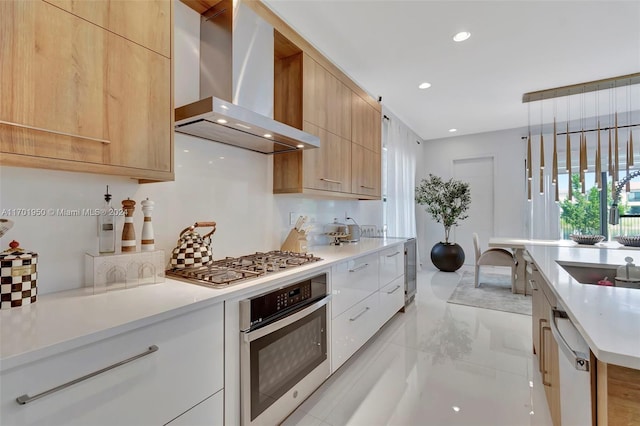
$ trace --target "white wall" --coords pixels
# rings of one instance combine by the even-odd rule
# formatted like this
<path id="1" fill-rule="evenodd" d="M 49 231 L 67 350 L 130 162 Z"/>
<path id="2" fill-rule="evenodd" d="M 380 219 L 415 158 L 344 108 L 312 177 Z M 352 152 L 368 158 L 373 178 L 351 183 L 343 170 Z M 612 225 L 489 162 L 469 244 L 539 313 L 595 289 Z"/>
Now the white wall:
<path id="1" fill-rule="evenodd" d="M 528 211 L 525 189 L 524 174 L 524 160 L 526 156 L 526 143 L 520 139 L 525 133 L 521 128 L 425 141 L 423 167 L 418 169 L 418 181 L 432 173 L 446 179 L 452 178 L 453 160 L 493 156 L 496 173 L 494 193 L 495 201 L 494 209 L 495 213 L 494 224 L 495 236 L 514 237 L 525 237 Z M 430 252 L 434 244 L 444 240 L 444 227 L 430 218 L 422 206 L 417 206 L 416 218 L 418 230 L 418 241 L 421 247 L 420 256 L 424 265 L 431 265 Z M 465 263 L 473 264 L 473 253 L 467 250 Z"/>
<path id="2" fill-rule="evenodd" d="M 36 208 L 71 209 L 98 208 L 102 206 L 105 186 L 109 185 L 115 205 L 129 197 L 137 202 L 134 218 L 136 233 L 139 242 L 143 218 L 139 203 L 147 197 L 156 203 L 153 218 L 156 247 L 164 250 L 167 260 L 181 230 L 197 221 L 216 221 L 218 226 L 212 244 L 215 258 L 243 255 L 251 252 L 278 249 L 290 229 L 289 216 L 291 212 L 308 215 L 317 224 L 315 233 L 322 232 L 323 225 L 337 217 L 342 223 L 347 212 L 362 224 L 382 225 L 382 204 L 378 201 L 337 201 L 272 194 L 272 157 L 233 147 L 175 133 L 175 182 L 141 184 L 128 178 L 24 168 L 0 167 L 0 209 Z M 0 241 L 1 247 L 7 247 L 12 238 L 18 240 L 24 248 L 39 253 L 38 280 L 39 294 L 83 287 L 84 252 L 97 250 L 97 221 L 95 217 L 49 215 L 44 217 L 10 217 L 16 224 Z M 181 2 L 175 1 L 175 105 L 182 105 L 198 99 L 199 16 Z M 316 236 L 313 241 L 322 244 L 326 239 Z M 116 229 L 120 235 L 123 223 L 121 219 Z"/>

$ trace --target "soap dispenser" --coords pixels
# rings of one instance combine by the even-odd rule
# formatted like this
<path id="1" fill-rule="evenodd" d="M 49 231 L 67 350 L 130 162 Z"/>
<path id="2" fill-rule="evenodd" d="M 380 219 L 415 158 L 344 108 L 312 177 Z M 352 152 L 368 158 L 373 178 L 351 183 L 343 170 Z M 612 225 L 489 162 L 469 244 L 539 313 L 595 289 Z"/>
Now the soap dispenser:
<path id="1" fill-rule="evenodd" d="M 615 278 L 616 286 L 623 287 L 640 288 L 640 267 L 637 267 L 633 262 L 633 258 L 628 256 L 625 259 L 626 265 L 617 268 L 617 273 Z"/>

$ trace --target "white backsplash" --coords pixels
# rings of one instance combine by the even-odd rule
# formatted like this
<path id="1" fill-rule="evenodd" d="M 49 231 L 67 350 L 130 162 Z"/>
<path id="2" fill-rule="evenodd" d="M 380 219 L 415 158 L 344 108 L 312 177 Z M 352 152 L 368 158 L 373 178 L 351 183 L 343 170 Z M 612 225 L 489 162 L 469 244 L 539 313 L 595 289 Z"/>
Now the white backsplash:
<path id="1" fill-rule="evenodd" d="M 97 250 L 97 220 L 95 216 L 66 216 L 62 212 L 102 207 L 105 186 L 109 185 L 115 207 L 128 197 L 136 201 L 134 224 L 139 247 L 143 218 L 140 202 L 147 197 L 156 202 L 153 214 L 156 248 L 164 250 L 167 261 L 181 230 L 197 221 L 216 221 L 218 226 L 212 241 L 214 257 L 236 256 L 258 251 L 278 249 L 288 233 L 290 212 L 307 215 L 318 224 L 314 232 L 322 232 L 322 226 L 336 218 L 343 222 L 346 211 L 360 223 L 380 224 L 382 219 L 381 201 L 340 201 L 303 198 L 295 195 L 272 195 L 272 157 L 176 133 L 175 140 L 176 181 L 138 185 L 136 180 L 120 177 L 0 166 L 0 209 L 43 209 L 47 216 L 21 216 L 1 215 L 13 220 L 16 224 L 0 241 L 1 247 L 6 248 L 12 239 L 19 240 L 21 247 L 39 253 L 38 284 L 40 294 L 76 288 L 84 286 L 84 252 Z M 123 222 L 121 217 L 117 226 L 117 245 L 119 249 Z"/>

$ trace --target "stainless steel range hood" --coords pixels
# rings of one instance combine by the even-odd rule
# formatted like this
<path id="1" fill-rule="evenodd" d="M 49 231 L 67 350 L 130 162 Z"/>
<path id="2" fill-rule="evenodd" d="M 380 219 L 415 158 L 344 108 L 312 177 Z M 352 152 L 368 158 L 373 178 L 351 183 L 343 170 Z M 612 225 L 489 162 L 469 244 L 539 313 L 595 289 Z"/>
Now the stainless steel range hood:
<path id="1" fill-rule="evenodd" d="M 279 153 L 319 147 L 320 143 L 318 136 L 310 134 L 239 106 L 214 97 L 209 97 L 199 101 L 177 108 L 175 112 L 176 125 L 174 131 L 266 154 Z"/>
<path id="2" fill-rule="evenodd" d="M 232 103 L 233 56 L 233 6 L 231 0 L 224 0 L 202 14 L 200 32 L 200 90 L 201 100 L 175 109 L 175 131 L 186 134 L 266 154 L 280 153 L 320 147 L 319 137 Z"/>

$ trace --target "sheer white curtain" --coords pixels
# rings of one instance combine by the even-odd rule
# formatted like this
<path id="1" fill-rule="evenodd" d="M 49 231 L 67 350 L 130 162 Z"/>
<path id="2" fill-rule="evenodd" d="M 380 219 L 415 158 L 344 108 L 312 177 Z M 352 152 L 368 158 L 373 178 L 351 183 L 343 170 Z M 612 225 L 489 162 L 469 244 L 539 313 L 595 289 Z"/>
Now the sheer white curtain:
<path id="1" fill-rule="evenodd" d="M 417 135 L 389 112 L 385 110 L 385 116 L 390 118 L 383 120 L 383 148 L 387 151 L 383 152 L 383 159 L 386 153 L 386 161 L 383 165 L 386 176 L 386 185 L 383 184 L 383 193 L 386 197 L 384 213 L 387 226 L 387 236 L 416 237 L 415 200 L 416 161 L 418 153 Z"/>

